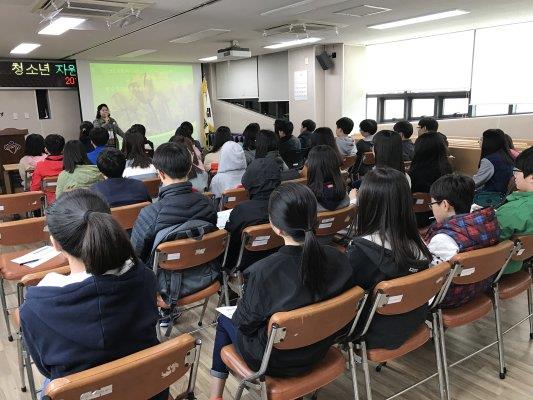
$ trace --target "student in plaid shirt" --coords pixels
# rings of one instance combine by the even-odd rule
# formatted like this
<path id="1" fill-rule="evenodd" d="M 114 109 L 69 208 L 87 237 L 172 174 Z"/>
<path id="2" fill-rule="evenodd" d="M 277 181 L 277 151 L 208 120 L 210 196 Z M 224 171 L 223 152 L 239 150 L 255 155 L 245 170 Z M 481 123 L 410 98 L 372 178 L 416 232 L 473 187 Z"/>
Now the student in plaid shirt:
<path id="1" fill-rule="evenodd" d="M 428 248 L 434 257 L 433 264 L 447 261 L 457 254 L 494 245 L 499 242 L 500 229 L 496 217 L 494 209 L 489 207 L 470 212 L 475 194 L 475 184 L 472 178 L 456 174 L 449 174 L 443 176 L 433 183 L 430 189 L 432 199 L 431 208 L 436 221 L 429 229 L 425 238 Z M 466 303 L 489 288 L 492 281 L 492 277 L 477 283 L 465 285 L 456 285 L 452 284 L 441 305 L 444 308 L 454 308 Z"/>

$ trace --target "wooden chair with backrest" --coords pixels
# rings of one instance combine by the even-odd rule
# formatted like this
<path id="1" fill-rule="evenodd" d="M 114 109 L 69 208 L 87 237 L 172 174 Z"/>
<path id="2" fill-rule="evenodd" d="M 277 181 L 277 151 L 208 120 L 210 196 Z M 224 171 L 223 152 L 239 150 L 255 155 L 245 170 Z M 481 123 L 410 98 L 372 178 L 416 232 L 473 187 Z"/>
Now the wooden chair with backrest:
<path id="1" fill-rule="evenodd" d="M 215 197 L 214 193 L 210 192 L 203 192 L 202 194 L 209 200 L 214 204 L 215 202 Z"/>
<path id="2" fill-rule="evenodd" d="M 345 360 L 340 350 L 335 347 L 331 347 L 323 360 L 312 366 L 310 370 L 302 375 L 288 378 L 271 377 L 266 374 L 272 350 L 290 350 L 306 347 L 332 336 L 351 324 L 353 329 L 362 309 L 360 305 L 365 297 L 364 291 L 359 287 L 355 287 L 342 294 L 331 299 L 314 304 L 291 311 L 277 313 L 270 317 L 268 325 L 268 340 L 259 371 L 252 371 L 238 353 L 233 344 L 225 347 L 221 351 L 221 358 L 231 371 L 240 381 L 235 399 L 239 400 L 242 396 L 244 389 L 261 391 L 261 399 L 278 400 L 292 400 L 316 391 L 332 382 L 344 373 L 345 367 Z M 353 398 L 357 399 L 358 395 L 356 391 Z M 356 370 L 352 369 L 352 375 Z"/>
<path id="3" fill-rule="evenodd" d="M 135 222 L 141 210 L 145 207 L 151 204 L 150 202 L 143 202 L 134 204 L 122 206 L 111 208 L 111 213 L 114 218 L 120 225 L 123 229 L 128 230 L 132 229 Z"/>
<path id="4" fill-rule="evenodd" d="M 61 255 L 59 255 L 34 268 L 31 268 L 24 265 L 20 265 L 10 260 L 26 255 L 30 250 L 27 249 L 10 252 L 3 252 L 0 256 L 0 298 L 8 335 L 8 340 L 12 341 L 13 339 L 10 328 L 9 315 L 9 310 L 7 306 L 7 294 L 4 285 L 4 281 L 18 282 L 23 276 L 31 272 L 45 271 L 68 264 L 66 258 Z M 48 242 L 49 238 L 49 233 L 45 228 L 46 224 L 44 216 L 37 218 L 30 218 L 22 220 L 0 223 L 0 246 L 17 246 L 34 244 L 40 242 Z"/>
<path id="5" fill-rule="evenodd" d="M 362 160 L 362 164 L 366 166 L 371 166 L 375 165 L 375 156 L 373 152 L 371 151 L 369 152 L 365 152 L 363 155 Z"/>
<path id="6" fill-rule="evenodd" d="M 368 361 L 378 363 L 377 372 L 389 361 L 399 358 L 423 346 L 431 338 L 431 331 L 436 339 L 435 346 L 436 359 L 439 382 L 441 400 L 445 398 L 445 381 L 441 363 L 441 349 L 437 342 L 439 330 L 437 313 L 434 314 L 431 330 L 425 323 L 421 323 L 421 325 L 405 343 L 396 349 L 392 350 L 381 348 L 367 349 L 365 337 L 376 314 L 383 316 L 390 316 L 403 314 L 414 310 L 428 303 L 434 305 L 441 301 L 449 287 L 452 277 L 450 263 L 442 263 L 436 266 L 407 276 L 380 282 L 373 290 L 371 307 L 361 332 L 359 332 L 355 342 L 361 354 L 361 361 L 365 377 L 366 396 L 367 400 L 372 400 L 372 391 L 369 372 Z M 410 386 L 412 388 L 420 383 Z"/>
<path id="7" fill-rule="evenodd" d="M 225 210 L 232 209 L 237 205 L 245 201 L 249 200 L 249 195 L 245 188 L 236 188 L 234 189 L 230 189 L 223 192 L 221 198 L 220 202 L 220 206 L 221 210 Z"/>
<path id="8" fill-rule="evenodd" d="M 340 169 L 343 171 L 346 171 L 350 169 L 355 163 L 357 156 L 355 155 L 344 156 Z"/>
<path id="9" fill-rule="evenodd" d="M 142 181 L 146 187 L 150 196 L 152 199 L 157 198 L 159 194 L 159 190 L 161 186 L 161 180 L 157 177 L 158 178 L 147 179 Z"/>
<path id="10" fill-rule="evenodd" d="M 34 168 L 29 168 L 24 171 L 24 191 L 29 191 L 33 172 L 34 172 Z"/>
<path id="11" fill-rule="evenodd" d="M 430 211 L 431 211 L 430 205 L 431 201 L 431 196 L 429 193 L 415 192 L 416 193 L 412 193 L 413 209 L 414 213 L 426 213 Z"/>
<path id="12" fill-rule="evenodd" d="M 156 275 L 159 269 L 181 272 L 215 260 L 223 255 L 222 268 L 223 270 L 229 241 L 229 236 L 226 230 L 222 229 L 209 233 L 205 234 L 200 238 L 190 238 L 171 241 L 160 244 L 156 250 L 153 265 L 153 270 Z M 218 280 L 216 280 L 206 288 L 181 298 L 177 300 L 176 308 L 182 312 L 199 306 L 189 306 L 203 300 L 202 309 L 198 325 L 202 326 L 205 313 L 209 300 L 214 295 L 220 292 L 221 286 Z M 165 336 L 169 337 L 174 324 L 172 322 L 167 329 Z M 160 308 L 169 308 L 169 305 L 159 303 Z"/>
<path id="13" fill-rule="evenodd" d="M 58 176 L 55 176 L 51 177 L 44 177 L 41 182 L 41 190 L 46 194 L 50 193 L 54 193 L 56 192 L 57 182 Z M 47 198 L 45 196 L 45 207 L 48 207 L 49 205 L 47 201 Z"/>
<path id="14" fill-rule="evenodd" d="M 406 174 L 407 173 L 409 172 L 411 167 L 412 161 L 404 161 L 404 166 Z"/>
<path id="15" fill-rule="evenodd" d="M 188 384 L 184 392 L 176 397 L 169 396 L 169 400 L 180 399 L 196 399 L 194 392 L 201 347 L 201 341 L 188 334 L 184 334 L 165 342 L 119 359 L 87 370 L 54 380 L 47 386 L 43 400 L 73 400 L 102 398 L 108 400 L 141 399 L 148 399 L 160 393 L 189 373 Z"/>
<path id="16" fill-rule="evenodd" d="M 347 207 L 333 211 L 329 211 L 318 213 L 318 226 L 315 232 L 318 237 L 326 237 L 331 236 L 333 239 L 337 233 L 341 233 L 339 237 L 335 239 L 335 242 L 341 242 L 346 238 L 350 237 L 354 222 L 355 223 L 356 205 L 351 204 Z M 346 250 L 345 246 L 339 245 L 339 250 L 344 251 Z"/>
<path id="17" fill-rule="evenodd" d="M 25 192 L 12 194 L 0 195 L 0 218 L 6 216 L 17 214 L 27 214 L 39 210 L 43 213 L 45 193 L 41 191 L 34 191 L 30 192 Z"/>
<path id="18" fill-rule="evenodd" d="M 229 297 L 229 293 L 228 286 L 242 298 L 242 290 L 244 283 L 243 275 L 241 269 L 243 257 L 245 251 L 257 253 L 258 252 L 266 252 L 274 250 L 284 245 L 283 239 L 279 236 L 275 234 L 270 224 L 266 224 L 251 226 L 244 229 L 241 236 L 241 245 L 237 262 L 228 273 L 225 269 L 223 275 L 224 293 L 226 305 L 230 306 Z"/>
<path id="19" fill-rule="evenodd" d="M 500 321 L 498 287 L 495 283 L 493 289 L 495 296 L 483 293 L 470 301 L 458 307 L 450 309 L 439 309 L 438 313 L 440 329 L 440 340 L 442 351 L 442 360 L 449 399 L 449 378 L 445 342 L 444 329 L 449 329 L 470 324 L 486 316 L 493 308 L 493 299 L 496 322 L 496 331 L 498 342 L 500 369 L 500 377 L 504 379 L 506 371 L 504 359 L 503 346 Z M 494 276 L 498 279 L 507 265 L 514 252 L 514 242 L 507 240 L 493 246 L 457 254 L 449 261 L 455 269 L 452 283 L 458 285 L 477 283 Z M 486 349 L 484 348 L 454 363 L 456 365 Z"/>
<path id="20" fill-rule="evenodd" d="M 17 289 L 18 307 L 14 309 L 10 315 L 14 330 L 16 333 L 19 373 L 21 382 L 21 391 L 26 393 L 26 385 L 25 372 L 26 372 L 30 389 L 30 394 L 33 400 L 37 400 L 37 394 L 30 356 L 22 339 L 22 334 L 19 311 L 24 301 L 26 288 L 30 286 L 35 286 L 49 273 L 54 272 L 64 275 L 68 275 L 70 272 L 70 267 L 67 265 L 62 267 L 56 268 L 50 270 L 31 273 L 23 276 L 17 284 Z"/>
<path id="21" fill-rule="evenodd" d="M 293 179 L 289 180 L 281 181 L 281 184 L 293 183 L 297 183 L 305 185 L 307 185 L 307 177 L 299 177 L 301 178 Z"/>

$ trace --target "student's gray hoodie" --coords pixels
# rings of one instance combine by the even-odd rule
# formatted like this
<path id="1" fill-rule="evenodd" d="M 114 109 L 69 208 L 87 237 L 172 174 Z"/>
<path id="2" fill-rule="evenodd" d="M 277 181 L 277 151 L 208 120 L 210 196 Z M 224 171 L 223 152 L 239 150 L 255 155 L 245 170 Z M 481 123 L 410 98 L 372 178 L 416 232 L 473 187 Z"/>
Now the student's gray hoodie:
<path id="1" fill-rule="evenodd" d="M 220 151 L 219 168 L 217 173 L 213 178 L 211 183 L 210 190 L 215 196 L 216 198 L 220 198 L 223 192 L 226 190 L 235 188 L 241 184 L 241 180 L 247 167 L 246 158 L 243 150 L 241 146 L 235 142 L 229 141 L 223 145 Z"/>
<path id="2" fill-rule="evenodd" d="M 336 140 L 337 145 L 342 156 L 347 156 L 354 155 L 357 153 L 357 149 L 355 145 L 355 143 L 353 139 L 347 136 L 348 137 L 337 137 Z"/>

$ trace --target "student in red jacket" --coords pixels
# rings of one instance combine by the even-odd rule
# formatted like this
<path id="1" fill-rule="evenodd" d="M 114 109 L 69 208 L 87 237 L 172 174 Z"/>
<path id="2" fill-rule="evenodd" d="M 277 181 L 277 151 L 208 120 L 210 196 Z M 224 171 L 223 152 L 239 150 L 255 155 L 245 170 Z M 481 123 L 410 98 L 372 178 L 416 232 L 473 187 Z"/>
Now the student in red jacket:
<path id="1" fill-rule="evenodd" d="M 62 136 L 55 134 L 50 134 L 45 139 L 45 148 L 48 155 L 44 160 L 37 163 L 32 178 L 30 189 L 32 191 L 36 191 L 41 190 L 41 183 L 44 177 L 56 177 L 63 171 L 63 159 L 62 152 L 65 144 L 65 140 Z M 51 204 L 55 199 L 55 192 L 48 192 L 46 193 L 48 204 Z"/>

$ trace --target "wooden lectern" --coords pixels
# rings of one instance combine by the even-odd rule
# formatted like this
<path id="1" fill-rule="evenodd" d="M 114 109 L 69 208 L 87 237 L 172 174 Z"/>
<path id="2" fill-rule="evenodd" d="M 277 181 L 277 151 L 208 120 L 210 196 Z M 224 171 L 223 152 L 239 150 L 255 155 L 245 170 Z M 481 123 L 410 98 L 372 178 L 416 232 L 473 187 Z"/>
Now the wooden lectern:
<path id="1" fill-rule="evenodd" d="M 25 136 L 28 135 L 28 129 L 23 129 L 7 128 L 0 131 L 0 165 L 13 164 L 17 164 L 24 155 L 25 147 Z"/>

